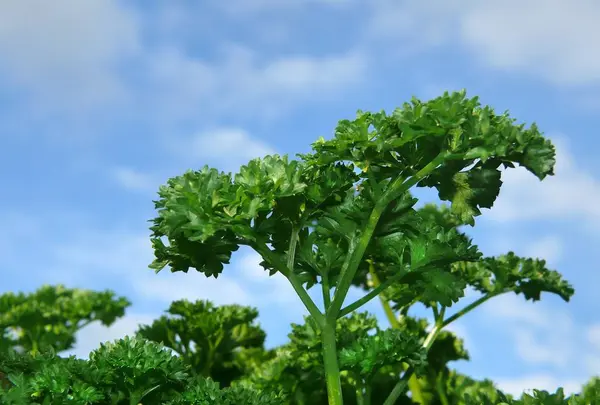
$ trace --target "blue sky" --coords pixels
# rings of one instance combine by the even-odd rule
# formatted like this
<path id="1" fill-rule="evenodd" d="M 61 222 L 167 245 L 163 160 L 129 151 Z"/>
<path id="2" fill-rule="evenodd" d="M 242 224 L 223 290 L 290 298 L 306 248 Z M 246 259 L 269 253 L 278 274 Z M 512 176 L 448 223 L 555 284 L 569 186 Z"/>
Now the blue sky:
<path id="1" fill-rule="evenodd" d="M 318 136 L 329 136 L 339 119 L 351 118 L 357 110 L 391 110 L 414 95 L 426 99 L 461 87 L 501 111 L 508 109 L 519 121 L 534 122 L 558 145 L 557 175 L 541 183 L 520 169 L 504 173 L 504 187 L 494 209 L 484 214 L 470 233 L 486 255 L 513 252 L 543 258 L 575 285 L 576 295 L 568 305 L 551 296 L 533 305 L 511 296 L 495 299 L 457 323 L 453 328 L 464 337 L 473 361 L 456 364 L 457 368 L 479 378 L 491 378 L 510 392 L 535 387 L 553 389 L 561 384 L 571 391 L 600 370 L 600 306 L 595 247 L 600 243 L 600 186 L 596 121 L 600 104 L 600 45 L 591 39 L 599 36 L 600 3 L 589 0 L 560 0 L 520 2 L 349 0 L 242 0 L 187 2 L 88 0 L 9 0 L 0 4 L 0 167 L 3 177 L 0 217 L 5 231 L 0 236 L 2 291 L 32 291 L 44 283 L 117 291 L 134 301 L 125 318 L 108 329 L 93 325 L 81 331 L 75 353 L 84 356 L 100 342 L 132 333 L 139 322 L 151 322 L 176 298 L 208 298 L 219 304 L 234 302 L 258 307 L 270 346 L 284 341 L 291 322 L 298 322 L 305 313 L 283 278 L 265 278 L 258 267 L 258 258 L 248 250 L 241 250 L 223 276 L 216 281 L 197 274 L 155 274 L 146 268 L 152 257 L 147 230 L 157 188 L 170 177 L 205 164 L 231 171 L 251 158 L 273 153 L 304 153 Z M 368 308 L 381 315 L 376 302 Z"/>

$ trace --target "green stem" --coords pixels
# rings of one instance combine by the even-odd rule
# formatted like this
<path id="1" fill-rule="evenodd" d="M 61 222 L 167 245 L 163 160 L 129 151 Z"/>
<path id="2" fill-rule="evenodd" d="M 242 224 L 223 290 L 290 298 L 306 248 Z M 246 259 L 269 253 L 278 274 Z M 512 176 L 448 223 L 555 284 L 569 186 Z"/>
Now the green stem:
<path id="1" fill-rule="evenodd" d="M 297 229 L 293 226 L 290 238 L 287 259 L 287 267 L 292 274 L 295 264 L 295 254 L 298 241 L 299 233 Z"/>
<path id="2" fill-rule="evenodd" d="M 499 295 L 507 291 L 500 292 L 487 294 L 472 303 L 445 320 L 444 318 L 446 307 L 443 307 L 438 316 L 436 322 L 423 343 L 423 348 L 428 351 L 443 328 L 467 313 L 471 311 L 491 298 Z M 405 392 L 409 380 L 413 377 L 413 369 L 409 368 L 394 388 L 385 401 L 383 405 L 393 405 L 399 397 L 399 396 Z"/>
<path id="3" fill-rule="evenodd" d="M 358 385 L 356 390 L 357 404 L 360 405 L 371 405 L 371 394 L 372 390 L 371 381 L 367 381 Z"/>
<path id="4" fill-rule="evenodd" d="M 315 320 L 320 327 L 324 326 L 325 317 L 303 287 L 301 283 L 293 272 L 293 266 L 291 269 L 277 257 L 278 256 L 265 245 L 261 244 L 253 244 L 252 247 L 264 258 L 269 262 L 289 280 L 293 288 L 305 306 L 309 313 Z M 297 240 L 297 232 L 296 234 L 296 242 Z M 292 240 L 290 242 L 291 245 Z"/>
<path id="5" fill-rule="evenodd" d="M 386 300 L 383 296 L 379 295 L 379 298 L 384 309 L 384 311 L 392 328 L 396 329 L 400 329 L 400 324 L 388 300 Z M 378 289 L 381 285 L 380 281 L 375 271 L 374 263 L 370 262 L 369 271 L 374 289 Z"/>
<path id="6" fill-rule="evenodd" d="M 503 294 L 506 291 L 501 291 L 503 292 L 489 293 L 481 297 L 472 303 L 468 305 L 461 310 L 458 311 L 453 315 L 442 322 L 442 327 L 444 327 L 455 321 L 464 315 L 468 313 L 480 305 L 484 303 L 490 299 L 496 296 Z"/>
<path id="7" fill-rule="evenodd" d="M 423 347 L 427 352 L 431 347 L 444 326 L 443 324 L 443 320 L 446 308 L 447 307 L 442 307 L 442 308 L 433 326 L 432 330 L 431 330 L 423 343 Z"/>
<path id="8" fill-rule="evenodd" d="M 364 396 L 362 390 L 363 388 L 360 384 L 356 389 L 356 399 L 357 405 L 365 405 L 364 402 Z"/>
<path id="9" fill-rule="evenodd" d="M 414 374 L 414 369 L 410 366 L 405 372 L 401 379 L 395 386 L 385 401 L 383 405 L 393 405 L 401 395 L 405 392 L 407 387 L 411 379 L 415 378 Z M 424 341 L 422 345 L 426 352 L 429 350 L 442 328 L 442 324 L 443 314 L 445 310 L 445 306 L 440 313 L 441 316 L 438 321 L 433 327 Z M 423 401 L 422 397 L 420 401 Z M 415 394 L 413 391 L 413 395 Z"/>
<path id="10" fill-rule="evenodd" d="M 365 387 L 365 391 L 363 401 L 364 401 L 364 405 L 371 405 L 371 400 L 372 386 L 371 382 L 368 382 Z"/>
<path id="11" fill-rule="evenodd" d="M 343 405 L 343 401 L 339 367 L 338 363 L 336 343 L 335 330 L 335 326 L 327 323 L 322 327 L 321 335 L 323 350 L 324 368 L 326 379 L 328 398 L 328 405 Z"/>
<path id="12" fill-rule="evenodd" d="M 374 288 L 368 293 L 364 296 L 340 310 L 338 318 L 342 317 L 354 311 L 364 305 L 375 297 L 380 296 L 383 303 L 383 298 L 381 298 L 380 293 L 384 291 L 388 287 L 395 282 L 400 280 L 404 277 L 406 273 L 398 273 L 393 276 L 389 278 L 383 283 L 381 285 L 377 280 L 377 286 L 375 286 L 375 280 L 373 280 L 374 284 Z M 391 308 L 388 310 L 392 311 L 392 318 L 393 316 L 393 312 Z"/>
<path id="13" fill-rule="evenodd" d="M 424 400 L 420 384 L 415 376 L 411 375 L 407 383 L 408 387 L 412 394 L 412 400 L 417 403 L 424 404 Z M 389 322 L 393 329 L 400 329 L 401 326 L 388 300 L 386 300 L 383 296 L 379 295 L 379 297 Z M 379 278 L 376 273 L 374 264 L 371 260 L 369 267 L 369 271 L 374 289 L 373 291 L 381 286 Z"/>
<path id="14" fill-rule="evenodd" d="M 450 403 L 447 396 L 445 386 L 444 388 L 442 377 L 441 379 L 442 375 L 441 372 L 436 378 L 435 376 L 436 384 L 436 390 L 438 393 L 440 401 L 443 405 L 450 405 Z"/>
<path id="15" fill-rule="evenodd" d="M 340 276 L 332 304 L 326 314 L 326 317 L 331 320 L 337 319 L 342 306 L 360 263 L 375 231 L 378 221 L 389 203 L 407 191 L 439 166 L 445 159 L 448 154 L 447 152 L 442 152 L 424 167 L 408 179 L 405 180 L 399 177 L 394 180 L 388 189 L 375 204 L 367 223 L 357 243 L 351 245 L 347 257 L 343 264 Z"/>
<path id="16" fill-rule="evenodd" d="M 434 317 L 435 322 L 437 322 L 439 317 L 438 307 L 438 303 L 437 302 L 432 306 L 432 310 Z"/>
<path id="17" fill-rule="evenodd" d="M 351 244 L 349 251 L 343 265 L 332 303 L 325 316 L 330 320 L 334 320 L 338 318 L 341 308 L 350 287 L 359 265 L 370 242 L 378 222 L 385 208 L 385 204 L 380 203 L 376 203 L 369 217 L 369 219 L 357 243 Z"/>
<path id="18" fill-rule="evenodd" d="M 330 287 L 329 283 L 328 274 L 326 271 L 322 276 L 321 282 L 323 299 L 324 301 L 324 306 L 326 312 L 329 307 L 330 307 L 331 303 Z"/>
<path id="19" fill-rule="evenodd" d="M 394 387 L 382 405 L 394 405 L 399 397 L 406 391 L 409 379 L 412 377 L 414 371 L 412 367 L 409 367 L 404 374 L 398 383 Z"/>

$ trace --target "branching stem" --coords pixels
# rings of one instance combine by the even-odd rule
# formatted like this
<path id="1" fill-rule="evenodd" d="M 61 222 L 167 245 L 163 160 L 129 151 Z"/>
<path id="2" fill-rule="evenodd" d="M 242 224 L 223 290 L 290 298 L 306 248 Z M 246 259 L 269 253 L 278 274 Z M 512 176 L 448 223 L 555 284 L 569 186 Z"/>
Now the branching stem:
<path id="1" fill-rule="evenodd" d="M 435 324 L 423 343 L 423 347 L 427 351 L 430 349 L 442 329 L 474 309 L 488 300 L 507 291 L 500 291 L 502 292 L 488 293 L 448 318 L 444 320 L 444 316 L 446 307 L 442 307 L 437 320 Z M 409 368 L 394 388 L 386 400 L 383 405 L 393 405 L 400 395 L 405 392 L 408 381 L 411 377 L 414 370 Z"/>
<path id="2" fill-rule="evenodd" d="M 489 293 L 481 297 L 472 303 L 466 306 L 462 309 L 458 311 L 453 315 L 444 320 L 442 326 L 444 327 L 455 321 L 461 317 L 465 315 L 480 305 L 484 303 L 490 299 L 496 296 L 500 295 L 505 292 L 492 293 Z"/>
<path id="3" fill-rule="evenodd" d="M 318 325 L 322 328 L 326 319 L 302 285 L 294 273 L 293 268 L 291 269 L 284 263 L 265 244 L 254 244 L 253 247 L 261 256 L 274 265 L 290 282 L 295 291 L 307 309 L 310 315 L 314 318 Z M 291 246 L 293 240 L 297 243 L 298 234 L 296 230 L 294 238 L 293 234 L 290 243 Z M 288 262 L 290 262 L 289 258 L 288 254 Z"/>

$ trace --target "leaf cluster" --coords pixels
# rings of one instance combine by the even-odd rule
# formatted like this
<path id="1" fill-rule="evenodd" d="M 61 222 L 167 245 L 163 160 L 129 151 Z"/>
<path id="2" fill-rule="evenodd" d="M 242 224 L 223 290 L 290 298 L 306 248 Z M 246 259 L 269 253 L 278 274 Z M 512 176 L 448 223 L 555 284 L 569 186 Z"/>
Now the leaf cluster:
<path id="1" fill-rule="evenodd" d="M 255 309 L 238 305 L 215 306 L 210 301 L 195 301 L 179 300 L 173 302 L 167 310 L 168 316 L 162 316 L 151 324 L 142 326 L 138 329 L 137 334 L 147 339 L 160 343 L 173 350 L 192 366 L 192 371 L 206 377 L 210 376 L 222 386 L 229 386 L 233 380 L 240 378 L 245 372 L 244 367 L 252 358 L 266 356 L 263 346 L 267 334 L 255 322 L 259 312 Z"/>
<path id="2" fill-rule="evenodd" d="M 90 290 L 66 288 L 62 285 L 51 286 L 44 285 L 32 293 L 7 293 L 0 295 L 0 351 L 4 351 L 10 348 L 17 348 L 22 351 L 31 352 L 42 351 L 51 349 L 57 352 L 71 349 L 75 343 L 75 336 L 78 330 L 93 322 L 98 321 L 105 326 L 109 326 L 117 319 L 123 316 L 130 303 L 126 298 L 117 296 L 113 291 L 108 290 L 99 292 Z"/>
<path id="3" fill-rule="evenodd" d="M 155 404 L 162 403 L 174 405 L 199 404 L 230 405 L 242 403 L 250 405 L 276 405 L 283 404 L 283 399 L 277 393 L 257 392 L 250 388 L 238 387 L 221 389 L 218 383 L 200 376 L 193 377 L 188 366 L 180 357 L 176 356 L 163 346 L 139 337 L 126 337 L 122 339 L 104 344 L 90 354 L 89 360 L 77 359 L 73 357 L 61 358 L 50 352 L 42 354 L 19 354 L 14 351 L 0 362 L 0 368 L 8 371 L 8 377 L 11 385 L 8 389 L 0 390 L 0 400 L 6 405 L 44 405 L 68 403 L 73 404 Z"/>

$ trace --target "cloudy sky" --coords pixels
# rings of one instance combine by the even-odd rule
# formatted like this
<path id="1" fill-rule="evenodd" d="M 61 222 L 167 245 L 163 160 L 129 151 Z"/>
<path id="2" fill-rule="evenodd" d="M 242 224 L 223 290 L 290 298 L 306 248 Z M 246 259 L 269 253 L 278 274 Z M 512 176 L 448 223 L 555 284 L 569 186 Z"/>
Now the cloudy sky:
<path id="1" fill-rule="evenodd" d="M 152 259 L 147 230 L 157 188 L 170 177 L 205 164 L 231 171 L 249 159 L 271 153 L 304 153 L 319 136 L 329 136 L 339 119 L 353 117 L 356 110 L 391 110 L 414 95 L 426 99 L 461 87 L 501 111 L 508 110 L 521 121 L 537 124 L 558 146 L 559 159 L 556 176 L 541 183 L 520 169 L 505 173 L 505 185 L 494 209 L 478 219 L 477 229 L 470 232 L 486 254 L 493 255 L 512 250 L 519 254 L 545 258 L 574 284 L 577 294 L 568 305 L 551 296 L 533 305 L 511 296 L 495 299 L 459 322 L 455 328 L 465 339 L 473 361 L 456 365 L 458 369 L 479 378 L 489 377 L 511 392 L 537 387 L 554 390 L 560 384 L 572 391 L 600 369 L 600 301 L 596 292 L 600 279 L 594 247 L 600 243 L 600 169 L 597 118 L 600 107 L 600 45 L 591 38 L 600 38 L 600 3 L 592 0 L 465 1 L 324 0 L 132 1 L 94 0 L 5 0 L 0 3 L 0 159 L 3 182 L 0 215 L 4 231 L 0 236 L 0 291 L 31 291 L 46 283 L 116 291 L 134 301 L 125 318 L 109 329 L 91 325 L 80 333 L 76 354 L 84 356 L 100 342 L 132 333 L 139 322 L 151 322 L 176 298 L 209 299 L 219 304 L 236 303 L 258 306 L 270 346 L 284 342 L 291 322 L 301 321 L 304 311 L 284 279 L 264 277 L 252 252 L 242 249 L 218 282 L 196 274 L 155 274 L 146 268 Z M 376 302 L 368 308 L 382 314 Z"/>

